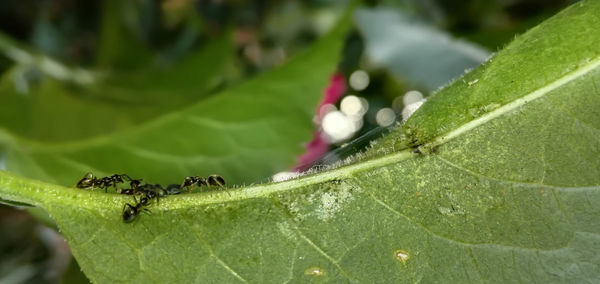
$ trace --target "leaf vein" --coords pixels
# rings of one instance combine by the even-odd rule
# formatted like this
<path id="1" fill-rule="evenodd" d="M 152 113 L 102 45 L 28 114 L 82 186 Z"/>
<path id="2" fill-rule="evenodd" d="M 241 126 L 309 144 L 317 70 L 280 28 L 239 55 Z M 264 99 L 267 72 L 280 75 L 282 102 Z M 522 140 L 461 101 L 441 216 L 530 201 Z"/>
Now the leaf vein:
<path id="1" fill-rule="evenodd" d="M 580 190 L 584 191 L 600 189 L 600 185 L 591 186 L 585 187 L 565 187 L 554 185 L 537 183 L 533 182 L 526 182 L 510 180 L 506 180 L 493 177 L 485 175 L 455 164 L 448 160 L 437 155 L 435 157 L 448 165 L 477 177 L 485 178 L 491 180 L 503 183 L 508 183 L 518 185 L 524 187 L 537 187 L 535 188 L 544 187 L 554 189 L 561 191 L 573 191 Z"/>
<path id="2" fill-rule="evenodd" d="M 570 244 L 565 244 L 568 245 L 564 247 L 560 247 L 549 249 L 544 249 L 525 247 L 519 247 L 499 244 L 491 243 L 468 243 L 442 236 L 432 231 L 428 228 L 419 223 L 412 220 L 405 215 L 399 212 L 388 205 L 376 197 L 372 195 L 370 196 L 374 201 L 398 216 L 400 216 L 410 223 L 420 228 L 431 236 L 436 238 L 467 247 L 481 247 L 490 246 L 502 248 L 516 249 L 520 250 L 541 251 L 551 251 L 565 248 Z"/>
<path id="3" fill-rule="evenodd" d="M 340 265 L 334 258 L 329 255 L 328 254 L 305 235 L 296 227 L 294 225 L 294 229 L 302 239 L 306 242 L 329 261 L 349 280 L 353 279 Z"/>
<path id="4" fill-rule="evenodd" d="M 473 248 L 471 246 L 469 249 L 469 256 L 478 275 L 480 279 L 479 281 L 483 281 L 483 275 L 479 267 L 479 265 L 475 257 L 473 252 Z"/>
<path id="5" fill-rule="evenodd" d="M 224 268 L 236 278 L 242 282 L 247 283 L 249 282 L 245 279 L 222 260 L 215 254 L 212 248 L 204 239 L 197 230 L 192 230 L 198 239 L 202 244 L 208 251 L 210 255 L 211 256 L 215 258 L 216 262 Z"/>

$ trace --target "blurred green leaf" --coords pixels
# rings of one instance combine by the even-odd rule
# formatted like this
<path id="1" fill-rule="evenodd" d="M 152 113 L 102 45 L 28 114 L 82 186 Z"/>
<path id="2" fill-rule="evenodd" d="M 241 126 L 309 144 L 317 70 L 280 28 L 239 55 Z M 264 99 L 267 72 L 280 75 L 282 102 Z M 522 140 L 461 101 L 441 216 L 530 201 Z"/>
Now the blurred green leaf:
<path id="1" fill-rule="evenodd" d="M 48 142 L 76 140 L 127 129 L 166 113 L 182 109 L 209 95 L 222 81 L 224 71 L 230 62 L 233 53 L 230 33 L 226 33 L 210 42 L 203 48 L 193 52 L 172 66 L 165 68 L 154 68 L 132 72 L 115 71 L 103 76 L 96 76 L 94 82 L 71 84 L 54 76 L 51 69 L 43 68 L 43 62 L 51 59 L 32 60 L 29 64 L 22 62 L 4 74 L 0 81 L 0 124 L 16 135 L 33 140 Z M 16 45 L 7 40 L 5 50 L 15 49 Z M 41 56 L 25 53 L 30 58 L 35 59 Z M 34 74 L 33 79 L 27 79 L 28 74 Z M 18 83 L 24 86 L 19 91 Z"/>
<path id="2" fill-rule="evenodd" d="M 145 46 L 141 39 L 141 34 L 136 33 L 135 26 L 136 19 L 134 2 L 114 0 L 101 1 L 103 10 L 101 22 L 101 31 L 97 56 L 97 66 L 104 69 L 110 69 L 125 70 L 138 69 L 154 65 L 154 58 L 153 53 L 149 48 Z"/>
<path id="3" fill-rule="evenodd" d="M 80 85 L 92 83 L 96 78 L 94 73 L 81 68 L 71 68 L 45 55 L 38 52 L 31 51 L 30 48 L 24 46 L 0 31 L 0 52 L 9 59 L 18 65 L 17 69 L 22 69 L 21 72 L 26 71 L 38 72 L 57 80 Z M 28 86 L 20 86 L 22 91 L 27 91 Z"/>
<path id="4" fill-rule="evenodd" d="M 39 112 L 32 108 L 31 113 L 20 114 L 11 107 L 20 103 L 28 107 L 31 103 L 18 98 L 1 105 L 6 106 L 4 123 L 16 132 L 28 121 L 9 119 L 21 115 L 25 118 L 38 116 L 39 127 L 35 129 L 40 141 L 35 141 L 14 137 L 7 150 L 6 161 L 7 169 L 31 177 L 64 185 L 70 185 L 88 170 L 100 175 L 118 172 L 125 172 L 133 176 L 146 176 L 157 182 L 178 182 L 187 175 L 219 173 L 234 183 L 258 181 L 294 165 L 295 157 L 303 152 L 302 143 L 310 140 L 313 129 L 312 117 L 329 77 L 334 71 L 349 21 L 346 21 L 329 35 L 321 40 L 311 49 L 294 59 L 287 65 L 220 93 L 163 115 L 134 128 L 128 128 L 112 134 L 66 142 L 48 143 L 44 135 L 55 137 L 63 125 L 55 120 L 64 119 L 69 120 L 63 128 L 65 133 L 70 129 L 80 133 L 86 130 L 121 124 L 134 124 L 130 120 L 138 115 L 103 115 L 102 103 L 78 106 L 64 104 L 75 97 L 65 93 L 65 100 L 53 105 L 54 97 L 46 97 L 43 88 L 38 98 L 46 101 L 39 105 L 58 110 L 56 115 L 49 116 L 47 112 Z M 150 117 L 155 109 L 142 103 L 122 103 L 108 102 L 106 112 L 123 112 L 142 113 Z M 155 90 L 165 92 L 171 82 L 156 80 L 164 85 Z M 77 128 L 80 119 L 86 123 Z M 11 137 L 10 133 L 5 133 L 4 137 Z"/>
<path id="5" fill-rule="evenodd" d="M 355 15 L 355 21 L 366 42 L 366 54 L 371 63 L 378 67 L 386 69 L 397 78 L 403 81 L 407 81 L 415 85 L 423 85 L 433 91 L 446 84 L 451 80 L 464 73 L 466 69 L 475 67 L 484 61 L 491 54 L 486 50 L 474 44 L 452 38 L 448 35 L 395 10 L 383 8 L 375 9 L 359 9 Z"/>
<path id="6" fill-rule="evenodd" d="M 371 150 L 385 155 L 289 181 L 208 193 L 171 196 L 151 205 L 152 212 L 129 224 L 120 221 L 122 205 L 131 197 L 67 188 L 26 179 L 0 171 L 0 193 L 3 198 L 44 207 L 56 219 L 86 275 L 94 282 L 308 282 L 312 281 L 385 283 L 396 282 L 600 282 L 600 206 L 600 169 L 597 158 L 600 154 L 600 98 L 597 82 L 600 75 L 600 1 L 581 1 L 516 40 L 486 64 L 437 93 L 407 122 Z M 421 154 L 413 151 L 413 143 L 420 143 Z M 473 114 L 466 119 L 456 113 Z M 485 102 L 486 108 L 471 108 Z"/>
<path id="7" fill-rule="evenodd" d="M 107 80 L 97 87 L 97 96 L 117 100 L 127 100 L 131 103 L 143 105 L 156 105 L 162 108 L 173 106 L 181 107 L 183 104 L 192 102 L 210 94 L 219 84 L 223 83 L 225 68 L 231 63 L 234 52 L 232 40 L 232 32 L 228 31 L 208 42 L 204 48 L 192 52 L 165 68 L 154 68 L 125 72 L 113 71 Z"/>

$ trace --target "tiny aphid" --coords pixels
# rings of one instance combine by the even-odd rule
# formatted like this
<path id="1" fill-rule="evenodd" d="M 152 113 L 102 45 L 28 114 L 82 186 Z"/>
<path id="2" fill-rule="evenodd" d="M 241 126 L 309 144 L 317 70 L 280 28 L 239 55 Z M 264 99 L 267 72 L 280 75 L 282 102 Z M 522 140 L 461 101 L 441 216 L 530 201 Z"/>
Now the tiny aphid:
<path id="1" fill-rule="evenodd" d="M 168 195 L 173 195 L 180 194 L 182 191 L 182 186 L 178 184 L 169 184 L 171 185 L 167 186 L 166 191 Z"/>

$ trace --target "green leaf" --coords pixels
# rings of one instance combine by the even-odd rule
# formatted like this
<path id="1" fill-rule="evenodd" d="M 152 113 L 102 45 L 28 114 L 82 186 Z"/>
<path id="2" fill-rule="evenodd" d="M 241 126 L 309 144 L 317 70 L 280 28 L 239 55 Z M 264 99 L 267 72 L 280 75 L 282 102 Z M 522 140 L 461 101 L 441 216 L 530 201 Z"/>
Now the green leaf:
<path id="1" fill-rule="evenodd" d="M 288 181 L 206 193 L 170 196 L 149 207 L 153 213 L 144 214 L 132 223 L 120 222 L 121 209 L 130 197 L 67 188 L 0 173 L 0 195 L 4 199 L 43 207 L 51 214 L 66 237 L 82 269 L 93 282 L 307 282 L 311 281 L 380 283 L 401 282 L 600 282 L 600 164 L 600 92 L 597 86 L 600 72 L 600 1 L 581 1 L 516 40 L 489 62 L 436 94 L 403 126 L 372 148 L 370 159 Z M 419 145 L 421 154 L 408 147 Z"/>
<path id="2" fill-rule="evenodd" d="M 7 169 L 30 177 L 63 185 L 73 185 L 73 179 L 90 170 L 99 176 L 115 172 L 125 172 L 133 176 L 145 176 L 148 182 L 170 183 L 178 181 L 189 175 L 206 175 L 218 173 L 226 178 L 229 183 L 254 182 L 291 167 L 303 150 L 302 143 L 309 141 L 313 130 L 312 118 L 329 76 L 333 73 L 349 22 L 348 18 L 333 32 L 321 40 L 311 49 L 294 59 L 286 65 L 234 87 L 147 122 L 137 127 L 98 137 L 58 143 L 29 141 L 7 133 L 3 135 L 8 142 L 6 158 Z M 102 119 L 110 120 L 115 118 L 103 116 L 99 105 L 88 108 L 82 106 L 81 109 L 72 108 L 80 116 L 103 125 Z M 60 123 L 53 123 L 56 117 L 48 116 L 47 132 L 60 130 Z M 129 108 L 145 110 L 144 106 L 123 104 L 119 109 L 124 112 Z M 67 113 L 62 107 L 70 107 L 56 104 L 55 108 Z M 19 116 L 7 106 L 6 112 Z M 94 124 L 80 126 L 94 128 Z M 5 123 L 12 123 L 7 118 Z"/>
<path id="3" fill-rule="evenodd" d="M 129 129 L 163 114 L 179 110 L 197 102 L 209 95 L 222 80 L 224 70 L 230 62 L 233 54 L 230 32 L 208 43 L 201 49 L 194 51 L 180 61 L 167 68 L 149 68 L 142 71 L 130 72 L 114 71 L 102 76 L 87 76 L 95 79 L 89 82 L 76 81 L 78 69 L 69 69 L 46 57 L 27 52 L 21 49 L 8 38 L 0 36 L 0 48 L 6 54 L 22 54 L 22 57 L 30 58 L 29 62 L 19 61 L 19 57 L 12 57 L 19 64 L 7 72 L 0 80 L 0 124 L 15 135 L 42 142 L 76 141 L 95 136 L 105 135 L 116 131 Z M 25 77 L 29 74 L 35 74 L 28 87 L 27 78 L 23 78 L 26 90 L 15 89 L 15 78 Z M 56 73 L 64 73 L 71 76 L 56 76 Z M 61 72 L 52 71 L 57 68 L 65 71 Z M 80 83 L 75 85 L 71 81 Z M 54 68 L 47 66 L 60 66 Z"/>
<path id="4" fill-rule="evenodd" d="M 103 10 L 101 22 L 101 32 L 97 56 L 97 66 L 104 69 L 138 69 L 152 64 L 153 54 L 143 43 L 141 37 L 141 32 L 135 32 L 139 28 L 135 22 L 136 18 L 135 3 L 112 0 L 102 1 L 102 6 Z"/>
<path id="5" fill-rule="evenodd" d="M 223 80 L 224 69 L 230 64 L 234 51 L 231 31 L 228 31 L 208 42 L 204 48 L 192 52 L 177 61 L 173 65 L 166 68 L 157 68 L 138 70 L 131 72 L 112 72 L 110 77 L 97 88 L 95 96 L 99 98 L 126 101 L 131 104 L 154 105 L 168 109 L 172 106 L 181 107 L 209 95 Z"/>

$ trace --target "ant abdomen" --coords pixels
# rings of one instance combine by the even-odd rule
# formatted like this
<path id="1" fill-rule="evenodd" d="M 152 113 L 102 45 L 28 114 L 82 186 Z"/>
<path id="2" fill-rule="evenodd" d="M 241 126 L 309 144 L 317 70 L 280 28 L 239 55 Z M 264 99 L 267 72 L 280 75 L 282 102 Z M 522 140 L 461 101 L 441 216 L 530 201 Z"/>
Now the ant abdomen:
<path id="1" fill-rule="evenodd" d="M 134 206 L 128 203 L 126 203 L 123 208 L 122 218 L 124 222 L 128 223 L 133 221 L 136 218 L 139 213 L 138 207 L 137 204 Z"/>
<path id="2" fill-rule="evenodd" d="M 214 186 L 218 186 L 220 187 L 225 186 L 225 179 L 218 175 L 210 175 L 207 180 L 209 185 Z"/>
<path id="3" fill-rule="evenodd" d="M 90 172 L 89 172 L 85 174 L 81 180 L 80 179 L 76 185 L 77 188 L 88 188 L 93 186 L 93 183 L 95 179 L 92 173 Z"/>
<path id="4" fill-rule="evenodd" d="M 206 186 L 217 186 L 221 187 L 225 185 L 225 181 L 221 176 L 217 175 L 211 175 L 207 178 L 205 178 L 198 176 L 189 176 L 185 178 L 183 184 L 180 186 L 189 190 L 195 185 L 199 187 Z"/>

